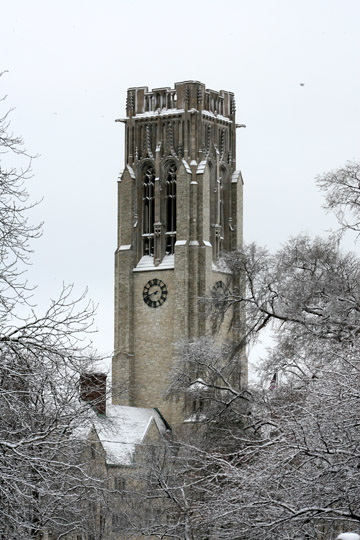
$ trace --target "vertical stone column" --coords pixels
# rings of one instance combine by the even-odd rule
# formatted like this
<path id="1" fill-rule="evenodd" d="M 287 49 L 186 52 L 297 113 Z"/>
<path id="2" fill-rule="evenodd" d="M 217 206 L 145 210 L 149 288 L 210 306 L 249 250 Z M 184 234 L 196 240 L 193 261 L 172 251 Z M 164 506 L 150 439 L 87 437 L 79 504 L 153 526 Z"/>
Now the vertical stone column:
<path id="1" fill-rule="evenodd" d="M 112 397 L 113 403 L 130 405 L 131 401 L 130 391 L 131 387 L 131 360 L 133 356 L 133 288 L 132 271 L 134 264 L 134 251 L 132 243 L 134 202 L 134 193 L 133 186 L 134 178 L 130 172 L 129 168 L 126 168 L 118 185 L 118 245 L 115 254 L 115 297 L 114 302 L 115 306 L 114 329 L 115 341 L 114 345 L 115 353 L 112 362 Z"/>

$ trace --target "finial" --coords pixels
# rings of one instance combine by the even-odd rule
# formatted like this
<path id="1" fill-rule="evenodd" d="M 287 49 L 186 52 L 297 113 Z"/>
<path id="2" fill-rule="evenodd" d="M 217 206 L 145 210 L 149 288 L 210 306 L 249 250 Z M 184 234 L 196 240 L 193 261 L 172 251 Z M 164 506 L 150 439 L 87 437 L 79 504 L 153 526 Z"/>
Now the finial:
<path id="1" fill-rule="evenodd" d="M 146 127 L 145 137 L 145 141 L 146 149 L 148 155 L 151 159 L 155 159 L 154 158 L 151 148 L 151 139 L 150 128 L 148 124 Z"/>
<path id="2" fill-rule="evenodd" d="M 134 111 L 134 96 L 133 92 L 128 92 L 127 101 L 126 105 L 128 110 L 132 112 Z"/>
<path id="3" fill-rule="evenodd" d="M 198 86 L 197 95 L 197 103 L 200 104 L 201 104 L 202 100 L 203 100 L 203 96 L 201 86 Z"/>
<path id="4" fill-rule="evenodd" d="M 184 96 L 184 100 L 186 105 L 189 105 L 190 98 L 190 94 L 188 85 L 186 85 L 185 88 Z"/>

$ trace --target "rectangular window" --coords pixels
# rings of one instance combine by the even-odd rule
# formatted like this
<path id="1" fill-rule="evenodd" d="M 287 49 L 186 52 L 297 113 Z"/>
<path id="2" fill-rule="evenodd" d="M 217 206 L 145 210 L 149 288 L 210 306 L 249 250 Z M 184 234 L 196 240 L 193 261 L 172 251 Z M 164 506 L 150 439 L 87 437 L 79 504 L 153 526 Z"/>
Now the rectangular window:
<path id="1" fill-rule="evenodd" d="M 90 454 L 92 459 L 95 459 L 96 457 L 96 444 L 94 443 L 90 443 Z"/>
<path id="2" fill-rule="evenodd" d="M 122 477 L 115 477 L 114 482 L 114 489 L 121 492 L 125 490 L 126 482 L 124 478 Z"/>

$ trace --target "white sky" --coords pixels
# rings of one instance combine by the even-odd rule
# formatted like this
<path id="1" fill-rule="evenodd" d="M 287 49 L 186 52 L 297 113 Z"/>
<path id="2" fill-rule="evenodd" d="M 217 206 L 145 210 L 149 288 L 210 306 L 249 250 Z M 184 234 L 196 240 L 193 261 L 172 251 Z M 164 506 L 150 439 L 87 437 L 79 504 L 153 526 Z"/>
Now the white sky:
<path id="1" fill-rule="evenodd" d="M 123 124 L 114 124 L 114 119 L 125 115 L 126 89 L 131 86 L 170 87 L 177 81 L 195 79 L 215 90 L 225 89 L 235 92 L 237 104 L 237 122 L 246 124 L 248 128 L 238 130 L 237 168 L 242 170 L 245 183 L 244 212 L 245 241 L 258 241 L 274 250 L 290 236 L 302 231 L 318 234 L 335 224 L 321 209 L 322 199 L 313 181 L 316 175 L 359 157 L 360 121 L 360 2 L 356 0 L 185 0 L 178 2 L 164 1 L 84 0 L 2 0 L 0 21 L 1 53 L 0 70 L 10 70 L 0 81 L 1 95 L 8 94 L 7 105 L 16 108 L 12 116 L 12 129 L 24 137 L 28 151 L 42 155 L 33 163 L 34 177 L 30 190 L 34 198 L 45 198 L 33 214 L 33 220 L 45 220 L 44 236 L 36 242 L 30 278 L 40 285 L 37 295 L 40 304 L 57 295 L 63 283 L 75 283 L 78 293 L 88 286 L 90 297 L 99 304 L 97 322 L 99 333 L 94 336 L 94 342 L 101 352 L 111 352 L 113 345 L 113 255 L 116 245 L 116 183 L 119 170 L 123 168 Z"/>

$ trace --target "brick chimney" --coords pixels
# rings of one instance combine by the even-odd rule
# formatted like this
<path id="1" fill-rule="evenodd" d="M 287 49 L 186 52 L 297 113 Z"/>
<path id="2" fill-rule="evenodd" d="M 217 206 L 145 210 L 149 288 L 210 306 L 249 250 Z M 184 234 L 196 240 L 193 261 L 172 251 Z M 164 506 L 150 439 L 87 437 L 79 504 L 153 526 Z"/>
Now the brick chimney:
<path id="1" fill-rule="evenodd" d="M 80 377 L 80 396 L 82 400 L 90 403 L 97 414 L 102 415 L 106 415 L 106 380 L 107 376 L 103 373 L 83 373 Z"/>

